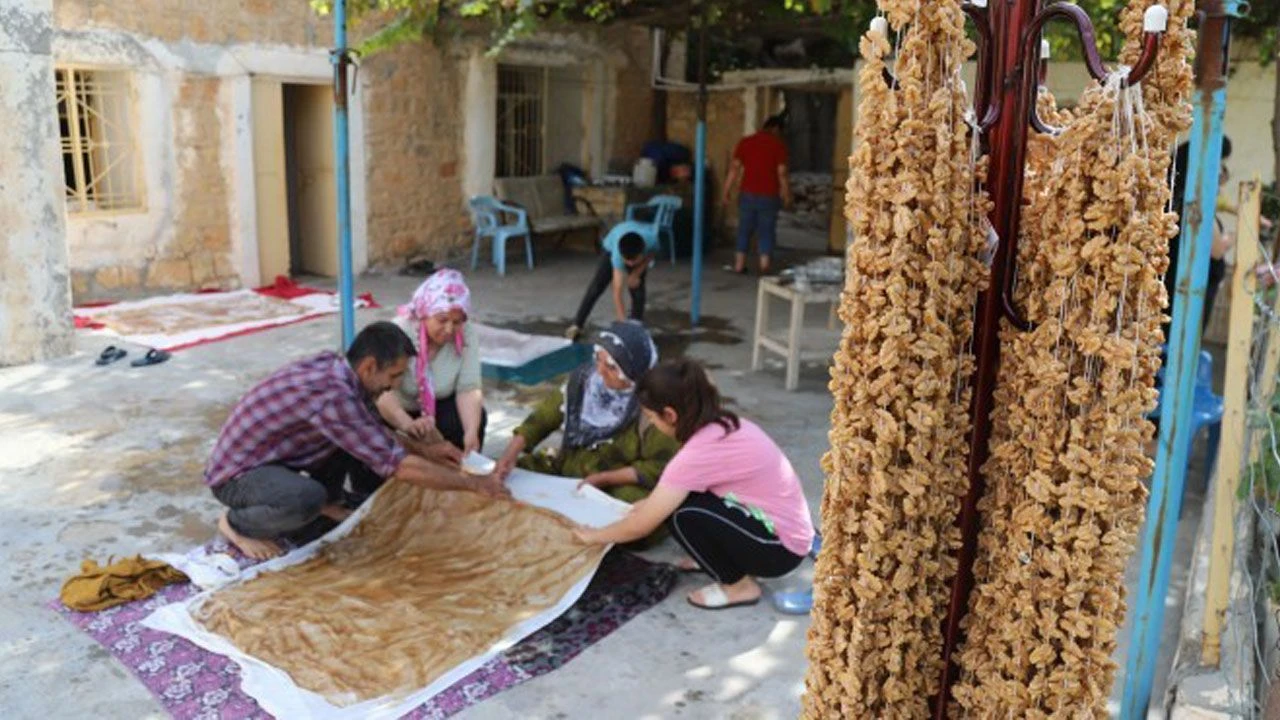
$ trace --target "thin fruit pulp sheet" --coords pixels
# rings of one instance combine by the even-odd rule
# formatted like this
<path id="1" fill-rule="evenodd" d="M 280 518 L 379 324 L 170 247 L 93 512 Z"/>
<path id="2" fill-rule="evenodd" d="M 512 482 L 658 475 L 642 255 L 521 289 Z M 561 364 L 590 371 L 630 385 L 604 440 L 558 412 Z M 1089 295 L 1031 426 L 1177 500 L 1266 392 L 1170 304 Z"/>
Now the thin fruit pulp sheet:
<path id="1" fill-rule="evenodd" d="M 374 497 L 367 516 L 346 536 L 323 549 L 311 560 L 215 592 L 191 612 L 206 629 L 227 638 L 241 651 L 289 673 L 294 683 L 340 706 L 424 688 L 455 666 L 489 649 L 514 626 L 553 607 L 576 583 L 593 571 L 605 549 L 576 542 L 569 521 L 548 510 L 518 502 L 493 500 L 470 492 L 438 492 L 392 482 Z"/>

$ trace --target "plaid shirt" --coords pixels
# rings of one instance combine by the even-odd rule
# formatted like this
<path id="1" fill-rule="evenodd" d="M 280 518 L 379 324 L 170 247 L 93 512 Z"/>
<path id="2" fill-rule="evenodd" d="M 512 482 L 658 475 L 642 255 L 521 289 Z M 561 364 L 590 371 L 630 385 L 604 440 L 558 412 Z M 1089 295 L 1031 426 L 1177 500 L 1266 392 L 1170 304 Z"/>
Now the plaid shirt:
<path id="1" fill-rule="evenodd" d="M 271 464 L 277 464 L 300 470 L 311 468 L 339 448 L 356 457 L 381 476 L 390 478 L 406 454 L 379 419 L 366 392 L 345 358 L 329 351 L 284 367 L 250 390 L 234 408 L 220 433 L 205 471 L 205 485 L 216 487 L 252 469 Z"/>

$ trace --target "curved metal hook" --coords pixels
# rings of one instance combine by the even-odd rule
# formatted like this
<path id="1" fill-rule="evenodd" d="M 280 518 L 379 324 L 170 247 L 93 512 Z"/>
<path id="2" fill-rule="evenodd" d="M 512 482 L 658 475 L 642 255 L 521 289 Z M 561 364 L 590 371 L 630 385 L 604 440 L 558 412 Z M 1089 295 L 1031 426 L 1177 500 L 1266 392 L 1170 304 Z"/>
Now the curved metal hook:
<path id="1" fill-rule="evenodd" d="M 1039 42 L 1044 25 L 1052 19 L 1066 19 L 1075 25 L 1081 41 L 1086 66 L 1094 80 L 1103 81 L 1107 76 L 1107 70 L 1099 55 L 1093 26 L 1088 14 L 1076 5 L 1064 2 L 1051 5 L 1040 12 L 1027 27 L 1022 42 L 1022 53 L 1024 73 L 1020 89 L 1019 110 L 1028 117 L 1030 124 L 1039 132 L 1056 134 L 1059 130 L 1048 126 L 1039 118 L 1033 95 L 1039 84 L 1039 71 L 1034 78 L 1024 70 L 1028 67 L 1035 67 L 1039 70 Z M 1138 84 L 1150 71 L 1158 54 L 1161 31 L 1147 31 L 1144 36 L 1143 48 L 1138 60 L 1121 83 L 1126 87 Z M 1001 294 L 1002 311 L 1009 322 L 1022 331 L 1032 330 L 1035 326 L 1021 317 L 1013 301 L 1013 282 L 1016 266 L 1016 257 L 1011 257 L 1009 267 L 1003 279 Z"/>
<path id="2" fill-rule="evenodd" d="M 1023 41 L 1024 57 L 1030 57 L 1033 50 L 1032 43 L 1037 42 L 1044 27 L 1050 20 L 1063 19 L 1074 25 L 1080 38 L 1085 64 L 1090 74 L 1095 80 L 1102 81 L 1107 77 L 1108 71 L 1098 51 L 1096 35 L 1091 19 L 1083 9 L 1069 2 L 1053 3 L 1036 15 L 1026 29 Z M 1151 69 L 1158 54 L 1160 36 L 1163 32 L 1145 32 L 1142 52 L 1138 60 L 1125 77 L 1123 86 L 1137 85 Z"/>
<path id="3" fill-rule="evenodd" d="M 998 49 L 992 39 L 991 16 L 988 8 L 984 5 L 980 6 L 969 2 L 962 2 L 961 9 L 973 23 L 978 33 L 979 37 L 974 103 L 975 115 L 979 118 L 985 118 L 990 106 L 993 79 L 990 71 L 995 65 L 994 52 Z"/>
<path id="4" fill-rule="evenodd" d="M 894 74 L 886 67 L 882 71 L 882 76 L 889 89 L 895 91 L 900 89 L 898 80 Z"/>

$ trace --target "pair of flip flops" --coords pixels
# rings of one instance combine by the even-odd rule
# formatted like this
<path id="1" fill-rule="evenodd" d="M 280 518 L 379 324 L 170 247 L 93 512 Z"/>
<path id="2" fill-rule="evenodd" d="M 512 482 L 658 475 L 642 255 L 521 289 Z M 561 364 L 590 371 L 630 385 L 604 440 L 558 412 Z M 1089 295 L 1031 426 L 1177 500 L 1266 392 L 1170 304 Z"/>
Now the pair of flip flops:
<path id="1" fill-rule="evenodd" d="M 152 348 L 143 357 L 135 359 L 130 363 L 134 367 L 140 367 L 159 364 L 171 358 L 168 352 Z M 94 364 L 104 366 L 112 364 L 127 356 L 127 350 L 114 346 L 108 346 L 101 353 Z"/>

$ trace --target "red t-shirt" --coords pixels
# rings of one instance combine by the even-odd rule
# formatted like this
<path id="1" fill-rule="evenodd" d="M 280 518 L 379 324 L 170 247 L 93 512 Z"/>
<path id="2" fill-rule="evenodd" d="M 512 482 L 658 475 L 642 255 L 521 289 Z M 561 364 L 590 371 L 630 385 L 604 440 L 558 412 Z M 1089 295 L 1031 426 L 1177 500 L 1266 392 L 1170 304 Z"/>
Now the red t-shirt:
<path id="1" fill-rule="evenodd" d="M 774 197 L 780 195 L 780 182 L 778 176 L 778 167 L 787 165 L 787 148 L 779 137 L 769 131 L 760 131 L 739 141 L 735 148 L 733 157 L 743 164 L 743 177 L 741 183 L 741 192 Z"/>

